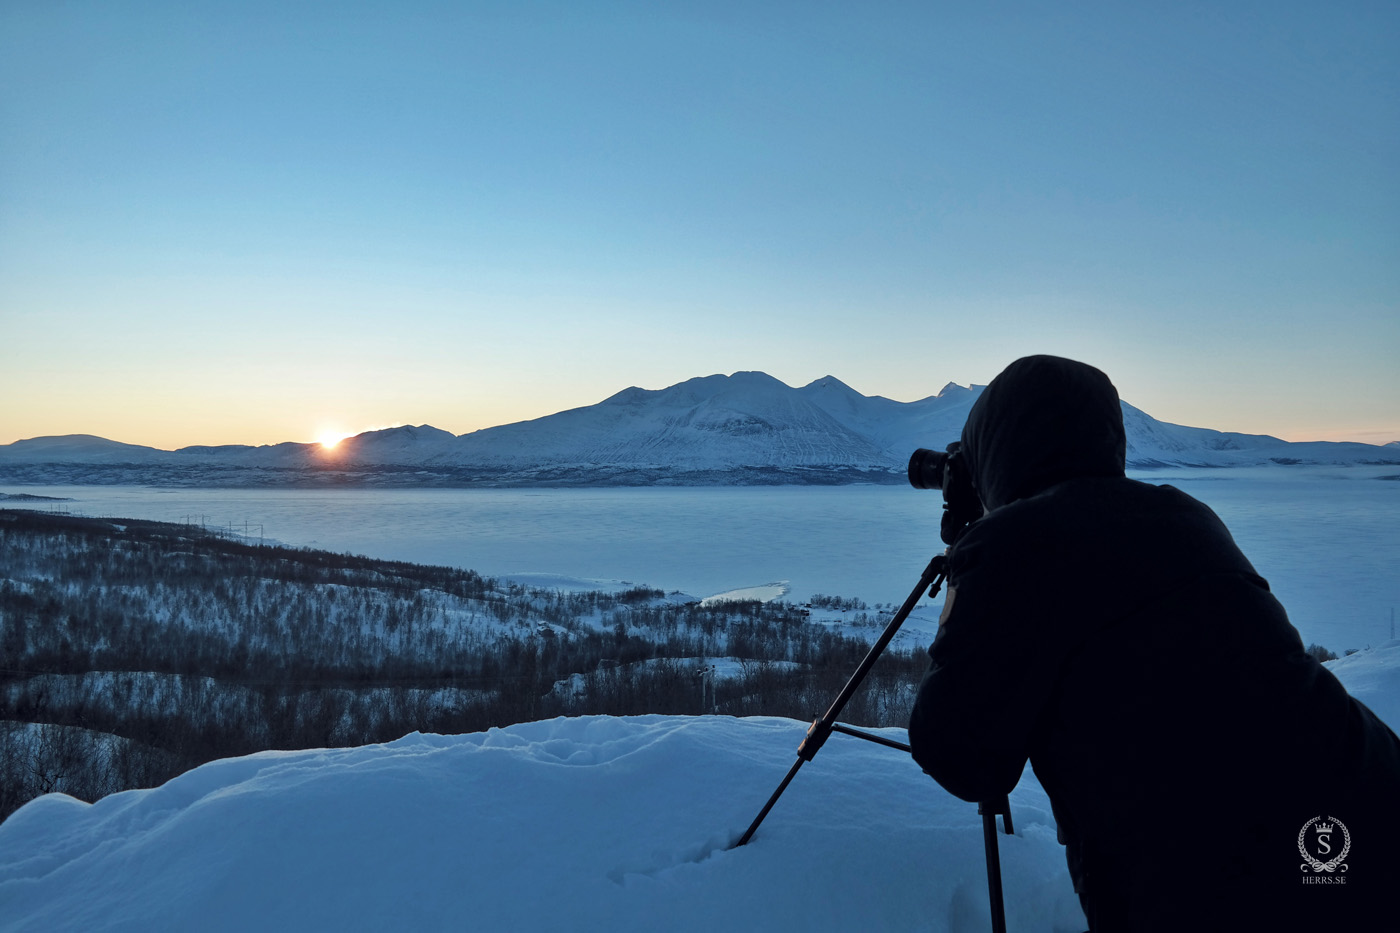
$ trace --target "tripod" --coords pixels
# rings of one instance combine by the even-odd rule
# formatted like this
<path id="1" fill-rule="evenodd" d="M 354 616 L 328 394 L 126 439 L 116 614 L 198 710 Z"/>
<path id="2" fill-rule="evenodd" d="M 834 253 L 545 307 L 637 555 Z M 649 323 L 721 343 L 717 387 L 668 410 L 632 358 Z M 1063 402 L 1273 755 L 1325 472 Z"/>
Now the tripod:
<path id="1" fill-rule="evenodd" d="M 805 762 L 811 761 L 834 731 L 909 753 L 910 746 L 871 733 L 843 725 L 835 721 L 926 591 L 932 599 L 940 590 L 947 576 L 946 556 L 941 554 L 930 560 L 918 583 L 849 679 L 825 714 L 813 722 L 797 751 L 797 759 L 772 795 L 734 847 L 745 846 Z M 995 800 L 979 803 L 979 813 L 982 817 L 992 922 L 995 933 L 1006 933 L 995 819 L 999 813 L 1002 817 L 1003 831 L 1010 836 L 1013 832 L 1008 799 L 1004 796 Z"/>

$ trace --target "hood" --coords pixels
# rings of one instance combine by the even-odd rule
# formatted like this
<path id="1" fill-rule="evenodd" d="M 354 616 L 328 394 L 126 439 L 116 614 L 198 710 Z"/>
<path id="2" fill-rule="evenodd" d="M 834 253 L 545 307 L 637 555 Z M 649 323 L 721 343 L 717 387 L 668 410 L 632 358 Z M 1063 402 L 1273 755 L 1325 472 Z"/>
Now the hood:
<path id="1" fill-rule="evenodd" d="M 986 508 L 994 509 L 1076 477 L 1124 476 L 1126 444 L 1122 413 L 1117 391 L 1104 372 L 1086 364 L 1053 356 L 1030 356 L 1015 361 L 990 383 L 970 411 L 961 440 L 973 482 Z"/>

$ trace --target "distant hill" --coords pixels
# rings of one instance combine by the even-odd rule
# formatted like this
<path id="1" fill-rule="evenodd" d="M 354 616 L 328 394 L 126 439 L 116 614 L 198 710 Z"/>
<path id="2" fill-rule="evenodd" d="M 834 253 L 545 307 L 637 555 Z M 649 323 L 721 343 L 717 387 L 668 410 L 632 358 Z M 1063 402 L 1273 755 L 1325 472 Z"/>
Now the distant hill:
<path id="1" fill-rule="evenodd" d="M 797 389 L 759 371 L 696 378 L 657 391 L 630 387 L 596 404 L 458 436 L 427 425 L 399 427 L 359 434 L 329 450 L 316 443 L 185 447 L 174 451 L 124 444 L 88 435 L 34 438 L 0 446 L 0 481 L 26 483 L 133 483 L 163 485 L 679 485 L 900 483 L 910 452 L 919 447 L 943 448 L 958 437 L 968 412 L 984 387 L 949 384 L 935 395 L 909 403 L 863 395 L 830 375 Z M 1277 463 L 1339 464 L 1400 463 L 1400 445 L 1319 442 L 1291 443 L 1271 436 L 1232 433 L 1165 423 L 1123 402 L 1130 467 L 1187 466 L 1225 467 Z"/>

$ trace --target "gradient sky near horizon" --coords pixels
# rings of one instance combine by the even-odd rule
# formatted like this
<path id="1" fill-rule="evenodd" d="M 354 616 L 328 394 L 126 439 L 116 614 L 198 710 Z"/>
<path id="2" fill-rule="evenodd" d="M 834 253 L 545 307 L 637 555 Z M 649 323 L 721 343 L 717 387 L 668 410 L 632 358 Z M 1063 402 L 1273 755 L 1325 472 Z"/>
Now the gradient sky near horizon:
<path id="1" fill-rule="evenodd" d="M 926 3 L 58 2 L 11 0 L 0 6 L 0 440 L 83 432 L 150 446 L 298 441 L 410 422 L 460 433 L 594 403 L 632 384 L 655 389 L 707 374 L 759 369 L 797 386 L 831 373 L 863 393 L 910 401 L 950 383 L 985 383 L 1017 356 L 1045 351 L 1103 367 L 1127 400 L 1164 421 L 1305 440 L 1400 441 L 1400 6 L 1392 2 Z"/>

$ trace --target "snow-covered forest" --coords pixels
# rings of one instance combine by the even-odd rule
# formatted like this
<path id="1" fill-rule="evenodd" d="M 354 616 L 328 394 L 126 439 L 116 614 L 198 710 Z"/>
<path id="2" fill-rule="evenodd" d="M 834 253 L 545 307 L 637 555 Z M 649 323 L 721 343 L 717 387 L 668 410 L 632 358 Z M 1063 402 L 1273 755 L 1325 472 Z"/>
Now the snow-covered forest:
<path id="1" fill-rule="evenodd" d="M 394 739 L 413 731 L 457 734 L 560 715 L 712 712 L 809 718 L 823 710 L 860 660 L 883 619 L 860 600 L 818 596 L 808 607 L 781 602 L 705 602 L 645 587 L 595 591 L 531 588 L 460 570 L 245 542 L 196 527 L 147 521 L 87 518 L 8 509 L 0 515 L 0 818 L 42 792 L 62 791 L 86 801 L 132 787 L 152 786 L 206 761 L 264 750 L 354 746 Z M 902 725 L 924 659 L 921 651 L 887 651 L 844 717 L 855 724 Z"/>

